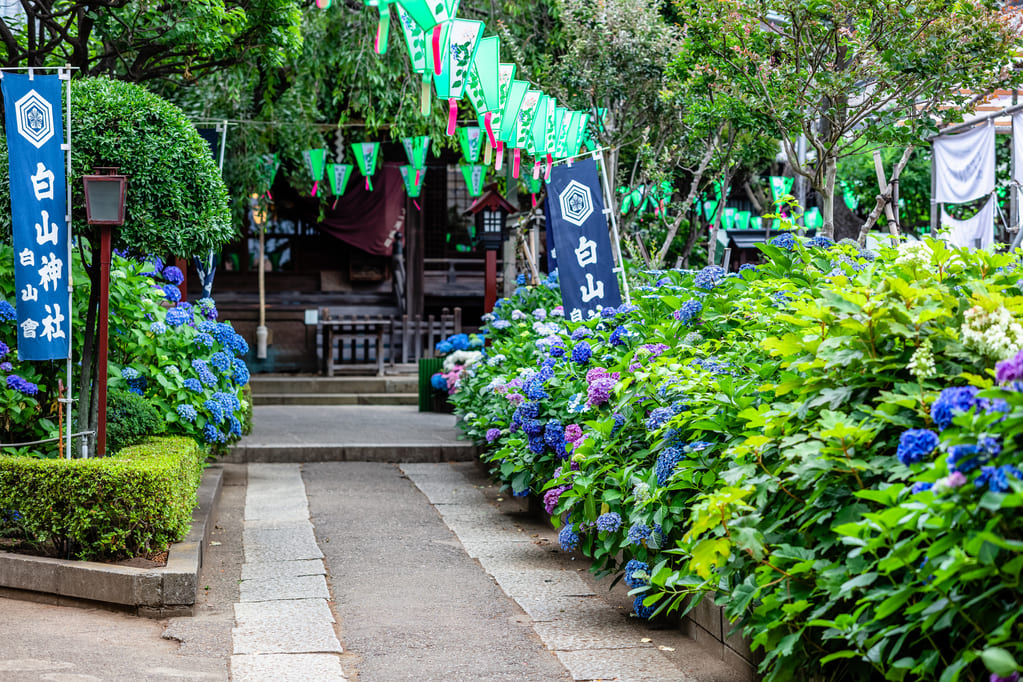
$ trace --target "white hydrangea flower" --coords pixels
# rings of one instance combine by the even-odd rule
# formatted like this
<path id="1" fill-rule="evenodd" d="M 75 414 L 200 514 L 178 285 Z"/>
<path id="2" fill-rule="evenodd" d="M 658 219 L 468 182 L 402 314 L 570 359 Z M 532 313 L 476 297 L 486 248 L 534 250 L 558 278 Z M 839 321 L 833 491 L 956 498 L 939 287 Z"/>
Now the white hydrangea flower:
<path id="1" fill-rule="evenodd" d="M 909 264 L 919 268 L 927 268 L 931 265 L 932 250 L 926 242 L 918 241 L 908 241 L 899 245 L 898 250 L 899 254 L 894 261 L 896 265 L 905 264 Z"/>
<path id="2" fill-rule="evenodd" d="M 449 371 L 457 365 L 461 365 L 467 367 L 478 361 L 482 356 L 482 351 L 455 351 L 444 358 L 443 366 L 445 371 Z"/>
<path id="3" fill-rule="evenodd" d="M 967 347 L 983 355 L 999 360 L 1004 360 L 1014 356 L 1023 344 L 1023 328 L 1008 309 L 1001 305 L 993 311 L 988 311 L 980 306 L 975 306 L 966 311 L 964 323 L 960 329 L 964 343 Z"/>
<path id="4" fill-rule="evenodd" d="M 506 356 L 503 354 L 497 354 L 497 355 L 490 357 L 487 361 L 488 366 L 495 366 L 499 365 L 507 360 Z"/>
<path id="5" fill-rule="evenodd" d="M 912 356 L 908 365 L 908 369 L 913 376 L 920 380 L 922 380 L 936 376 L 937 372 L 932 346 L 930 339 L 925 339 L 916 350 Z"/>

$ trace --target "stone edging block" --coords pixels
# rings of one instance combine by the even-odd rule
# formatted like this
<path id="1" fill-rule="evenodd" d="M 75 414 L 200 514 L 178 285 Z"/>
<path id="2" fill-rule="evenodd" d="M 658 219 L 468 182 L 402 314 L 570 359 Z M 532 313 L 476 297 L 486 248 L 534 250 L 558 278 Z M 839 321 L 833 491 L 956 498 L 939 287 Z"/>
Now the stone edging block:
<path id="1" fill-rule="evenodd" d="M 211 465 L 204 470 L 198 492 L 190 529 L 183 541 L 170 545 L 167 564 L 163 568 L 144 569 L 87 561 L 75 561 L 0 552 L 0 596 L 61 604 L 83 601 L 110 605 L 149 617 L 191 615 L 197 596 L 204 549 L 208 544 L 223 483 L 223 466 Z"/>

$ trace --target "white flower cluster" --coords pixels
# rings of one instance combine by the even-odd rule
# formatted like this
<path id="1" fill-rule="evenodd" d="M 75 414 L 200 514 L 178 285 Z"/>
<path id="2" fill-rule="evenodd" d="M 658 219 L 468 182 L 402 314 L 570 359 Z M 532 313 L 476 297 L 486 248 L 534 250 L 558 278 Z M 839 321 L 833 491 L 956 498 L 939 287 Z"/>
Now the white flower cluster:
<path id="1" fill-rule="evenodd" d="M 920 380 L 922 380 L 933 377 L 937 375 L 935 360 L 933 353 L 932 343 L 929 338 L 923 341 L 913 354 L 908 365 L 908 369 L 913 376 Z"/>
<path id="2" fill-rule="evenodd" d="M 482 352 L 478 351 L 456 351 L 445 357 L 443 365 L 445 371 L 449 371 L 457 365 L 461 365 L 467 367 L 478 361 L 482 356 Z"/>
<path id="3" fill-rule="evenodd" d="M 932 251 L 930 247 L 926 242 L 918 241 L 908 241 L 899 245 L 898 250 L 899 254 L 894 261 L 896 265 L 903 264 L 909 264 L 919 268 L 928 268 L 931 263 Z"/>
<path id="4" fill-rule="evenodd" d="M 507 360 L 506 356 L 503 354 L 498 354 L 491 357 L 487 360 L 487 365 L 492 367 L 499 365 Z"/>
<path id="5" fill-rule="evenodd" d="M 1013 356 L 1023 344 L 1023 328 L 1007 308 L 1001 306 L 990 312 L 979 306 L 975 306 L 966 311 L 964 323 L 961 328 L 962 339 L 967 347 L 983 355 L 999 360 L 1004 360 Z"/>

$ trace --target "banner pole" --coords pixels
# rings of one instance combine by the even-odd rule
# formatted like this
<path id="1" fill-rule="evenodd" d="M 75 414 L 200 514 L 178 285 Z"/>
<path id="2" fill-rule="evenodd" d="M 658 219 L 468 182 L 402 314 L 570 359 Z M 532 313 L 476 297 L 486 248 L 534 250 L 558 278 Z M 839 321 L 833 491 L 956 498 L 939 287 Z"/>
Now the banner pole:
<path id="1" fill-rule="evenodd" d="M 631 304 L 630 292 L 621 251 L 620 240 L 614 206 L 612 197 L 602 150 L 598 150 L 594 152 L 594 156 L 599 162 L 603 179 L 605 202 L 605 209 L 610 218 L 614 240 L 614 246 L 619 265 L 618 269 L 621 275 L 622 285 L 626 304 Z"/>
<path id="2" fill-rule="evenodd" d="M 65 65 L 65 68 L 59 71 L 59 78 L 66 83 L 65 91 L 66 109 L 65 123 L 66 129 L 66 141 L 64 146 L 66 155 L 66 196 L 67 206 L 66 221 L 68 233 L 67 248 L 67 267 L 69 300 L 71 304 L 67 313 L 69 334 L 68 347 L 68 355 L 66 363 L 66 391 L 65 396 L 67 428 L 66 447 L 65 458 L 72 459 L 72 416 L 74 400 L 72 396 L 73 368 L 72 358 L 73 354 L 73 282 L 72 223 L 71 216 L 72 212 L 71 155 L 71 76 L 70 65 Z"/>

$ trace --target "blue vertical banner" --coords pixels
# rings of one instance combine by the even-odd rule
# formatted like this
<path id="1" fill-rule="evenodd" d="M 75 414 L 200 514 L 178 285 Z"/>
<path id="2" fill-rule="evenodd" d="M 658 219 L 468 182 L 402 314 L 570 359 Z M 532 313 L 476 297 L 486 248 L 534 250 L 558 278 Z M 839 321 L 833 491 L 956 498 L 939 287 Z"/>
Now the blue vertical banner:
<path id="1" fill-rule="evenodd" d="M 619 286 L 614 270 L 615 263 L 604 210 L 604 203 L 595 159 L 588 159 L 569 165 L 554 166 L 547 184 L 546 223 L 556 251 L 560 287 L 566 317 L 574 321 L 579 321 L 597 314 L 599 308 L 618 307 L 622 302 Z"/>
<path id="2" fill-rule="evenodd" d="M 8 151 L 13 237 L 19 360 L 37 361 L 68 358 L 70 333 L 69 248 L 69 226 L 67 220 L 65 159 L 63 149 L 62 89 L 59 75 L 29 75 L 4 73 L 0 82 L 4 101 L 6 135 Z"/>

